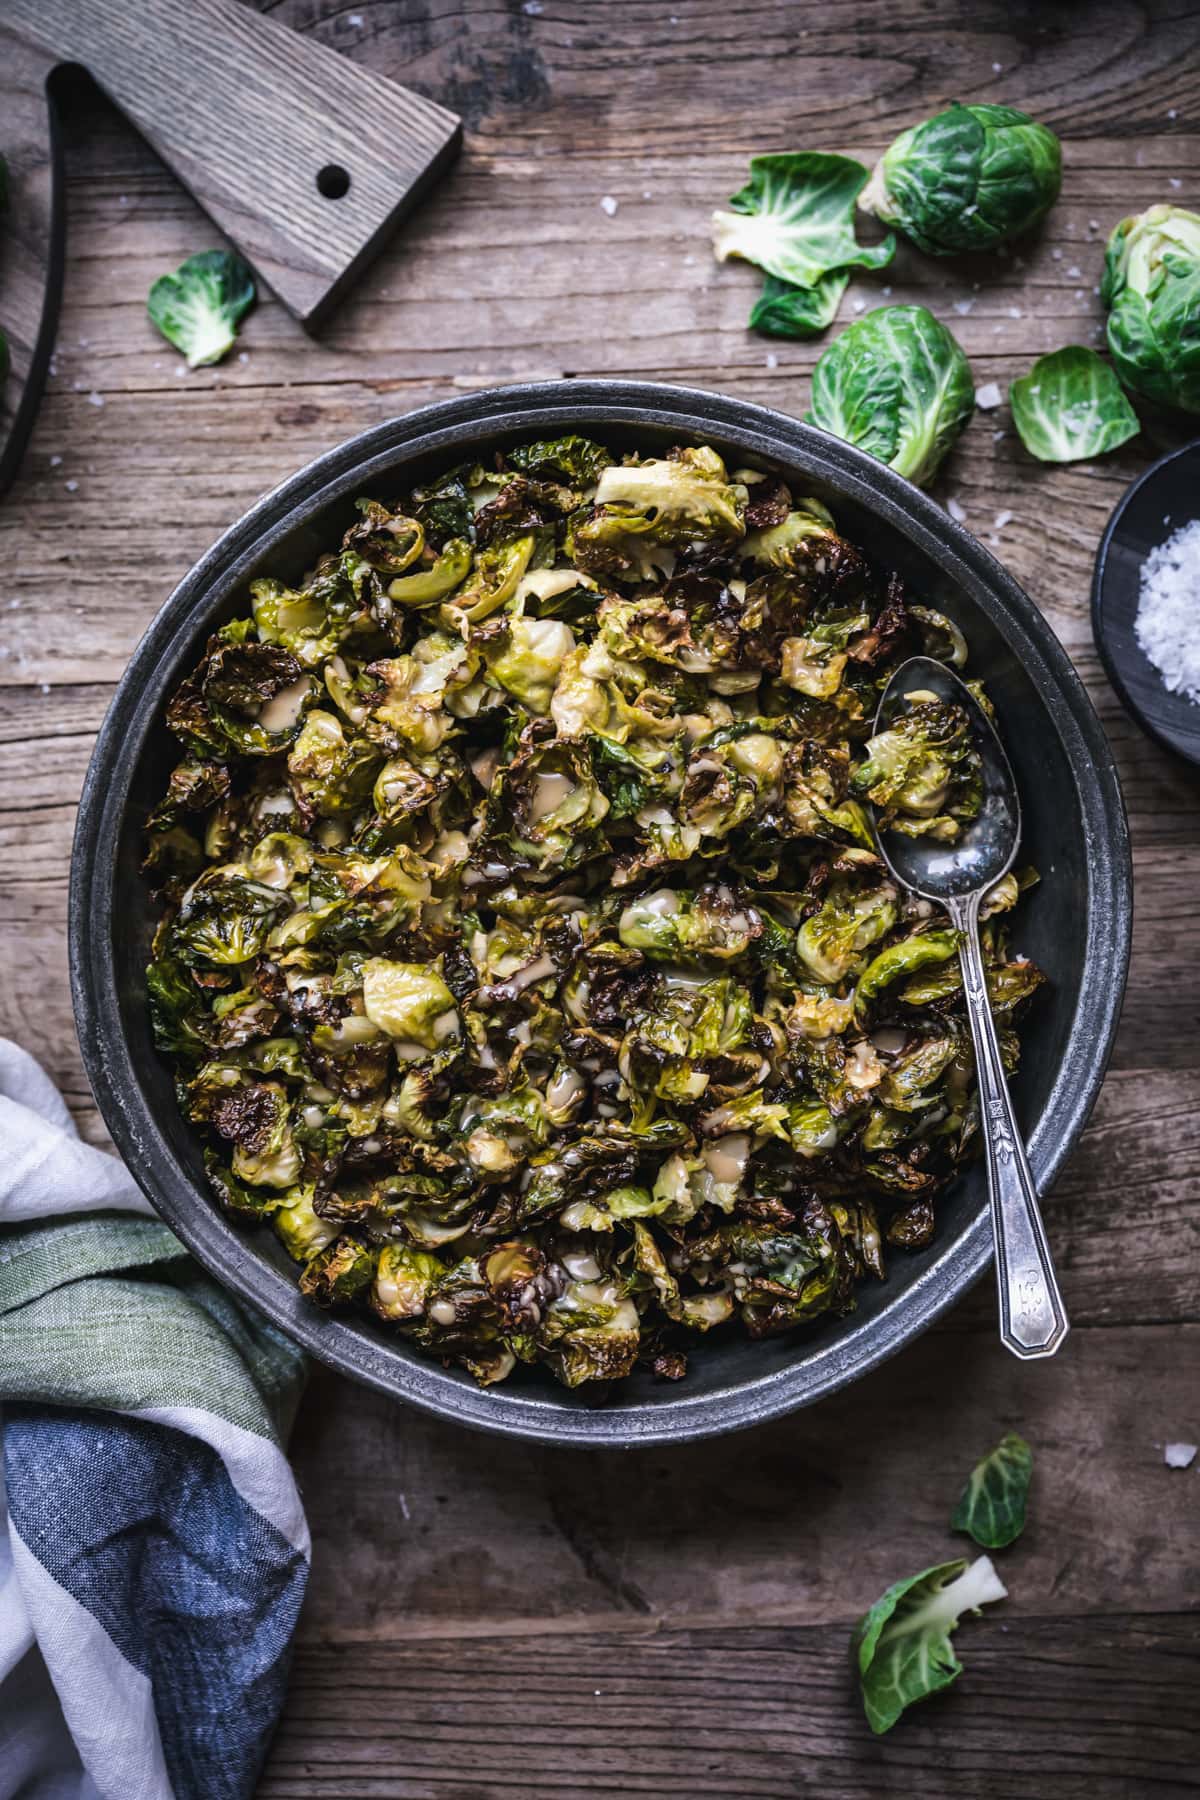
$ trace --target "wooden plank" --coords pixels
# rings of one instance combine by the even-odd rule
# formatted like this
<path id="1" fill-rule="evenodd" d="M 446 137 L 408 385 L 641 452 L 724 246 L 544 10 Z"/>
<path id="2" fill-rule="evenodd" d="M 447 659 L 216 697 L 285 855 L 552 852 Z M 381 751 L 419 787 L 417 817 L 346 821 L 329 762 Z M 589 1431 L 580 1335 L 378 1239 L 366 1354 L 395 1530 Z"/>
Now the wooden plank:
<path id="1" fill-rule="evenodd" d="M 630 1795 L 731 1800 L 792 1800 L 802 1794 L 837 1800 L 987 1800 L 1013 1792 L 1050 1800 L 1162 1800 L 1193 1793 L 1198 1734 L 1194 1694 L 1197 1649 L 1189 1621 L 1176 1618 L 1038 1618 L 1011 1601 L 962 1626 L 955 1640 L 965 1670 L 951 1692 L 916 1707 L 887 1738 L 872 1740 L 862 1721 L 847 1660 L 848 1624 L 780 1628 L 681 1630 L 489 1639 L 474 1642 L 300 1647 L 294 1666 L 288 1708 L 258 1795 L 262 1800 L 618 1800 Z"/>
<path id="2" fill-rule="evenodd" d="M 1035 1449 L 1035 1484 L 1026 1534 L 1004 1560 L 1023 1607 L 1047 1615 L 1174 1612 L 1197 1604 L 1200 1576 L 1188 1549 L 1194 1538 L 1197 1472 L 1166 1469 L 1162 1444 L 1197 1436 L 1196 1394 L 1200 1389 L 1200 1326 L 1076 1329 L 1061 1355 L 1044 1365 L 1021 1366 L 1000 1346 L 993 1327 L 978 1332 L 938 1329 L 841 1395 L 755 1431 L 693 1445 L 613 1453 L 540 1449 L 465 1433 L 316 1371 L 291 1447 L 316 1546 L 304 1624 L 305 1641 L 414 1640 L 482 1631 L 499 1619 L 528 1629 L 573 1631 L 615 1621 L 826 1623 L 866 1604 L 902 1574 L 966 1552 L 947 1521 L 969 1469 L 1007 1428 L 1024 1431 Z"/>
<path id="3" fill-rule="evenodd" d="M 34 47 L 89 70 L 195 196 L 218 226 L 231 236 L 292 312 L 308 326 L 317 323 L 377 252 L 382 241 L 457 151 L 462 131 L 457 117 L 423 97 L 331 53 L 327 48 L 227 0 L 145 0 L 133 11 L 116 0 L 6 0 L 6 22 Z"/>

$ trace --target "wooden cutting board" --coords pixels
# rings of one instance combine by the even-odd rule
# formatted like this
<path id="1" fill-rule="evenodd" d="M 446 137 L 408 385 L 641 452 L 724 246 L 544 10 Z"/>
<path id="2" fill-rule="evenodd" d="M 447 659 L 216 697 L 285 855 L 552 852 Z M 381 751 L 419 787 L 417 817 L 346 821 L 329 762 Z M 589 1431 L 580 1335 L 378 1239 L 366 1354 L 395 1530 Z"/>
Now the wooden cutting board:
<path id="1" fill-rule="evenodd" d="M 63 271 L 64 223 L 54 101 L 54 73 L 65 64 L 81 64 L 138 129 L 304 327 L 314 329 L 460 147 L 461 125 L 456 115 L 232 0 L 0 0 L 0 150 L 9 164 L 9 206 L 0 219 L 0 326 L 8 340 L 12 367 L 0 393 L 0 494 L 14 477 L 40 398 L 54 341 Z"/>

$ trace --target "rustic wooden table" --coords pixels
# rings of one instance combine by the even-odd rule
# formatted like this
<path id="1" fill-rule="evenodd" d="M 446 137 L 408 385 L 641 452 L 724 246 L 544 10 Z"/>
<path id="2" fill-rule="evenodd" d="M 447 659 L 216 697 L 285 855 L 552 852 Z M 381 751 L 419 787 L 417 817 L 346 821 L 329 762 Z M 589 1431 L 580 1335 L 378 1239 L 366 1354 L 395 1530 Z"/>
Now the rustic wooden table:
<path id="1" fill-rule="evenodd" d="M 293 1442 L 316 1545 L 288 1710 L 260 1790 L 270 1800 L 465 1800 L 479 1796 L 942 1796 L 1135 1797 L 1195 1792 L 1199 1472 L 1164 1468 L 1163 1441 L 1200 1437 L 1200 1125 L 1197 777 L 1154 749 L 1122 715 L 1099 670 L 1086 616 L 1092 557 L 1109 510 L 1155 450 L 1145 439 L 1098 464 L 1046 470 L 1024 456 L 1005 408 L 975 419 L 940 485 L 1042 606 L 1084 676 L 1117 751 L 1132 823 L 1138 890 L 1133 971 L 1112 1069 L 1087 1137 L 1045 1208 L 1075 1332 L 1055 1363 L 1021 1368 L 999 1349 L 986 1285 L 924 1340 L 841 1397 L 757 1433 L 671 1452 L 564 1454 L 478 1439 L 406 1411 L 316 1370 Z M 21 481 L 0 509 L 0 920 L 4 935 L 0 1026 L 43 1057 L 93 1138 L 103 1138 L 79 1064 L 67 990 L 64 911 L 74 806 L 95 731 L 134 642 L 185 567 L 261 492 L 340 438 L 427 401 L 480 386 L 548 375 L 638 374 L 723 389 L 800 414 L 816 349 L 747 334 L 753 271 L 711 262 L 706 214 L 739 185 L 750 152 L 807 144 L 873 158 L 896 131 L 952 98 L 1010 100 L 1048 121 L 1064 138 L 1064 194 L 1038 244 L 995 263 L 930 263 L 903 249 L 886 277 L 894 299 L 930 303 L 958 332 L 980 382 L 1006 383 L 1038 352 L 1099 339 L 1101 246 L 1116 217 L 1162 199 L 1200 203 L 1200 8 L 1186 0 L 972 6 L 968 0 L 834 0 L 823 8 L 710 0 L 356 0 L 280 0 L 276 16 L 465 114 L 464 160 L 315 344 L 266 296 L 226 365 L 190 375 L 147 325 L 143 299 L 154 276 L 215 239 L 209 224 L 126 124 L 82 81 L 68 102 L 69 261 L 56 370 Z M 964 1677 L 880 1742 L 865 1731 L 847 1668 L 848 1623 L 896 1577 L 959 1552 L 946 1518 L 966 1469 L 1008 1427 L 1027 1435 L 1038 1456 L 1031 1526 L 1003 1563 L 1011 1601 L 960 1633 Z M 878 289 L 856 281 L 842 318 Z"/>

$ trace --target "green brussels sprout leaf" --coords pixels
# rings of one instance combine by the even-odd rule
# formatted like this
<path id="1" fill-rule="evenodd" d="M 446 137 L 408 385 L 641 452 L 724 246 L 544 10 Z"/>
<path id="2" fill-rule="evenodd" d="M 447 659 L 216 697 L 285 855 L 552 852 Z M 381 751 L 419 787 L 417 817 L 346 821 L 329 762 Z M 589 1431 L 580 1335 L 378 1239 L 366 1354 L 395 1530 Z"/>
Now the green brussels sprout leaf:
<path id="1" fill-rule="evenodd" d="M 974 411 L 974 383 L 966 357 L 950 331 L 923 307 L 898 305 L 876 309 L 842 331 L 818 359 L 812 377 L 812 407 L 805 419 L 879 458 L 918 485 L 927 486 Z"/>
<path id="2" fill-rule="evenodd" d="M 719 262 L 734 256 L 754 263 L 768 274 L 802 288 L 810 288 L 831 271 L 857 267 L 877 269 L 886 265 L 894 255 L 895 241 L 890 235 L 878 245 L 860 246 L 854 235 L 854 204 L 868 176 L 864 167 L 852 159 L 822 152 L 786 152 L 752 158 L 750 182 L 730 199 L 731 212 L 715 212 L 712 219 L 713 250 Z"/>
<path id="3" fill-rule="evenodd" d="M 1007 1433 L 993 1451 L 979 1462 L 971 1472 L 951 1521 L 951 1529 L 967 1533 L 984 1549 L 1001 1549 L 1014 1542 L 1024 1529 L 1033 1458 L 1029 1445 L 1016 1433 Z"/>
<path id="4" fill-rule="evenodd" d="M 239 322 L 257 298 L 254 279 L 248 265 L 235 252 L 212 250 L 189 256 L 175 272 L 160 277 L 151 287 L 147 303 L 148 316 L 167 341 L 184 354 L 190 368 L 219 362 L 232 347 Z"/>
<path id="5" fill-rule="evenodd" d="M 1101 455 L 1131 440 L 1140 430 L 1138 418 L 1109 366 L 1090 348 L 1070 346 L 1036 359 L 1028 374 L 1013 382 L 1009 392 L 1013 419 L 1025 448 L 1040 461 L 1069 462 Z"/>
<path id="6" fill-rule="evenodd" d="M 762 293 L 751 311 L 749 328 L 768 336 L 801 339 L 810 339 L 821 335 L 833 321 L 850 279 L 848 270 L 834 269 L 819 277 L 812 286 L 799 286 L 767 274 Z"/>
<path id="7" fill-rule="evenodd" d="M 958 1560 L 935 1566 L 891 1586 L 857 1624 L 852 1641 L 864 1707 L 871 1730 L 878 1735 L 890 1730 L 908 1706 L 949 1686 L 962 1671 L 950 1640 L 963 1614 L 1008 1596 L 988 1557 L 983 1556 L 971 1564 Z"/>

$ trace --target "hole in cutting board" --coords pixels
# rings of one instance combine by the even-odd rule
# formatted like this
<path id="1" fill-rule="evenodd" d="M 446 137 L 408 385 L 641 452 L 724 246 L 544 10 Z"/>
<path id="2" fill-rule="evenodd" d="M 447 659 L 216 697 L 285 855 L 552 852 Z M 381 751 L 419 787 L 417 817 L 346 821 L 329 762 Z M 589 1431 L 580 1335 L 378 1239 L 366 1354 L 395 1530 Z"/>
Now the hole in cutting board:
<path id="1" fill-rule="evenodd" d="M 350 174 L 342 165 L 330 163 L 321 168 L 316 177 L 316 186 L 323 197 L 336 200 L 342 198 L 348 191 L 351 184 Z"/>

